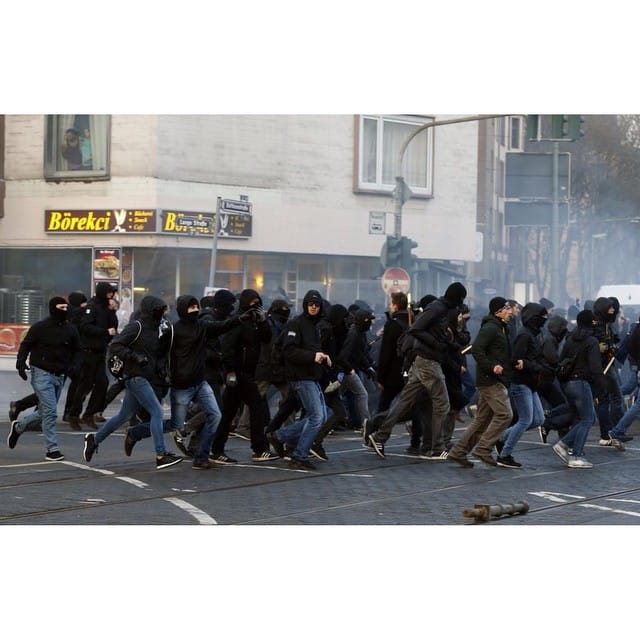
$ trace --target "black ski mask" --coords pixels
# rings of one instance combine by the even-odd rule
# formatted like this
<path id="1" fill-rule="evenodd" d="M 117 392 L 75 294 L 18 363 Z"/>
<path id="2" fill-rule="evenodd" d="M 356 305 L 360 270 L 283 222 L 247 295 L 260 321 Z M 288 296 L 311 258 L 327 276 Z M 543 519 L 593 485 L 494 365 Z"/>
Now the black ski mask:
<path id="1" fill-rule="evenodd" d="M 63 298 L 59 296 L 57 296 L 50 299 L 49 304 L 49 312 L 52 317 L 58 322 L 64 322 L 67 318 L 68 309 L 61 309 L 57 308 L 57 305 L 67 305 L 67 301 Z"/>

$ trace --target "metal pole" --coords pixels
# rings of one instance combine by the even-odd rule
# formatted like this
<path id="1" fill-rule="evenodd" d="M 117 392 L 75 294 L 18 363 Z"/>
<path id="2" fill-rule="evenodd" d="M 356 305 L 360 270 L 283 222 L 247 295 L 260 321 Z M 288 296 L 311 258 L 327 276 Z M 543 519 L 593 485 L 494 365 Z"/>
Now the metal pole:
<path id="1" fill-rule="evenodd" d="M 213 233 L 211 253 L 208 285 L 209 289 L 214 287 L 214 279 L 216 268 L 218 233 L 220 215 L 221 205 L 221 197 L 218 197 L 214 224 L 213 227 Z"/>
<path id="2" fill-rule="evenodd" d="M 437 126 L 490 119 L 506 116 L 502 115 L 487 115 L 483 116 L 477 115 L 472 116 L 429 122 L 417 128 L 409 135 L 400 148 L 397 161 L 396 182 L 396 188 L 394 192 L 394 236 L 399 239 L 402 234 L 401 220 L 402 214 L 402 187 L 404 183 L 404 179 L 402 175 L 402 163 L 404 155 L 409 144 L 414 137 L 423 131 Z"/>
<path id="3" fill-rule="evenodd" d="M 559 263 L 560 232 L 559 217 L 559 199 L 558 195 L 559 189 L 559 142 L 553 142 L 552 171 L 552 206 L 551 239 L 551 298 L 556 306 L 563 307 L 565 303 L 560 298 Z"/>

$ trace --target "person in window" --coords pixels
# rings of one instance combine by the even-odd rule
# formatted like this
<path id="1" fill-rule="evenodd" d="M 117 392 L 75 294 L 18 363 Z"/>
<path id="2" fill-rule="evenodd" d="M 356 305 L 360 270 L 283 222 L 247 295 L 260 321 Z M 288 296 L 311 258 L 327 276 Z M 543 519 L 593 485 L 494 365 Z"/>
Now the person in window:
<path id="1" fill-rule="evenodd" d="M 80 143 L 80 137 L 77 129 L 72 127 L 66 130 L 61 147 L 61 153 L 67 162 L 67 170 L 78 170 L 82 169 L 82 155 Z"/>
<path id="2" fill-rule="evenodd" d="M 90 131 L 87 127 L 83 130 L 83 134 L 80 138 L 81 163 L 83 170 L 93 170 L 92 161 L 92 157 L 91 140 Z"/>

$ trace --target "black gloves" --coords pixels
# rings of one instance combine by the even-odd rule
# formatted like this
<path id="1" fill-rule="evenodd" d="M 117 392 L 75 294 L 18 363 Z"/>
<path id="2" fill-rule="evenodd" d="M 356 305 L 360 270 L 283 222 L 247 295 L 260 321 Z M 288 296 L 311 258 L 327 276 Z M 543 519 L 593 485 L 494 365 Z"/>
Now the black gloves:
<path id="1" fill-rule="evenodd" d="M 31 369 L 27 366 L 23 364 L 19 365 L 16 365 L 16 369 L 18 370 L 18 373 L 21 378 L 26 381 L 28 380 L 28 377 L 26 372 L 30 370 Z"/>

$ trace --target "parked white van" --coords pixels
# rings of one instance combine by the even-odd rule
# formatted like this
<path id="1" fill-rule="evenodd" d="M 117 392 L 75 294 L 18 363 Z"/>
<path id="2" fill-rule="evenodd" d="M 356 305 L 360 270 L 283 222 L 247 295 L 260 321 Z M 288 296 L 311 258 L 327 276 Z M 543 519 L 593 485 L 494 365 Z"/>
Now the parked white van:
<path id="1" fill-rule="evenodd" d="M 620 303 L 621 306 L 636 306 L 640 307 L 640 284 L 617 284 L 613 285 L 604 285 L 599 289 L 596 297 L 616 297 Z"/>

